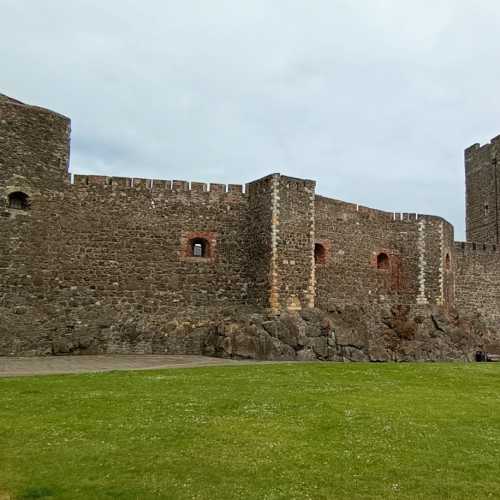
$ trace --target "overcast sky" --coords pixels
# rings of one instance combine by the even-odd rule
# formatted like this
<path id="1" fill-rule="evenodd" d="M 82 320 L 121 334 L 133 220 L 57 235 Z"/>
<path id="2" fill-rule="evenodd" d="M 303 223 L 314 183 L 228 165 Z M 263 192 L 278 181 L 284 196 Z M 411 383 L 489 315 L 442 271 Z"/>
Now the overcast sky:
<path id="1" fill-rule="evenodd" d="M 273 172 L 317 180 L 317 193 L 386 210 L 429 213 L 443 216 L 455 225 L 457 240 L 463 237 L 464 202 L 463 149 L 476 142 L 484 143 L 500 133 L 500 11 L 498 0 L 198 0 L 154 1 L 100 0 L 0 0 L 0 91 L 21 100 L 53 109 L 73 119 L 71 172 L 239 183 L 243 183 Z"/>

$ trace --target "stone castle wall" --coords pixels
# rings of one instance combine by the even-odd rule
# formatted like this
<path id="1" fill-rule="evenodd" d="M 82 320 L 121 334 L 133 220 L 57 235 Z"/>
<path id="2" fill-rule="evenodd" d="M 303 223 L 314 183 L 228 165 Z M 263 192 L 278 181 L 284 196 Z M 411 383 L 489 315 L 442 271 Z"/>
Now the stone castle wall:
<path id="1" fill-rule="evenodd" d="M 420 308 L 429 320 L 433 306 L 451 311 L 455 306 L 469 315 L 479 311 L 493 324 L 499 321 L 500 253 L 476 251 L 453 243 L 453 227 L 442 218 L 424 215 L 389 213 L 315 195 L 315 181 L 273 174 L 243 186 L 181 181 L 76 175 L 71 183 L 68 173 L 70 121 L 63 116 L 0 96 L 0 355 L 75 352 L 139 352 L 202 353 L 208 344 L 213 352 L 236 353 L 240 332 L 258 332 L 278 359 L 306 359 L 330 345 L 324 333 L 331 318 L 341 318 L 342 311 L 357 311 L 350 324 L 363 325 L 365 354 L 352 354 L 359 359 L 377 357 L 373 338 L 385 343 L 386 315 L 394 315 L 389 331 L 399 332 L 402 323 L 417 321 Z M 317 321 L 319 330 L 309 331 L 312 344 L 293 343 L 280 322 L 271 324 L 269 332 L 244 326 L 241 318 L 256 315 L 305 314 L 316 307 L 334 316 Z M 12 206 L 9 195 L 20 191 L 29 197 L 28 207 Z M 194 242 L 203 242 L 203 256 L 193 255 Z M 215 344 L 206 341 L 215 326 L 217 331 Z M 426 328 L 413 326 L 424 339 Z M 285 321 L 293 332 L 298 324 Z"/>
<path id="2" fill-rule="evenodd" d="M 47 306 L 52 308 L 52 317 L 47 320 L 42 328 L 45 332 L 59 328 L 67 315 L 72 316 L 81 308 L 103 305 L 130 316 L 144 315 L 154 325 L 187 309 L 202 314 L 204 309 L 245 303 L 249 279 L 246 273 L 246 258 L 247 197 L 240 192 L 201 191 L 178 189 L 149 189 L 140 186 L 127 188 L 107 185 L 73 185 L 61 192 L 34 196 L 27 214 L 7 209 L 8 216 L 0 220 L 2 236 L 0 243 L 1 259 L 0 288 L 3 299 L 1 305 L 10 309 L 19 307 L 19 311 L 34 307 L 33 314 Z M 188 240 L 200 236 L 206 238 L 211 244 L 209 257 L 189 257 Z"/>
<path id="3" fill-rule="evenodd" d="M 316 201 L 316 240 L 326 248 L 326 258 L 316 266 L 317 293 L 317 305 L 321 308 L 329 308 L 329 302 L 340 304 L 359 304 L 376 303 L 388 305 L 393 304 L 453 304 L 453 298 L 450 292 L 453 280 L 445 270 L 447 257 L 451 258 L 453 250 L 453 229 L 451 225 L 439 217 L 404 213 L 391 213 L 317 196 Z M 388 255 L 388 263 L 386 267 L 377 265 L 377 257 L 382 254 Z"/>
<path id="4" fill-rule="evenodd" d="M 455 288 L 456 308 L 466 314 L 471 315 L 479 313 L 484 317 L 489 319 L 494 325 L 500 325 L 500 250 L 496 245 L 465 242 L 456 242 L 455 247 L 455 261 L 456 273 Z"/>

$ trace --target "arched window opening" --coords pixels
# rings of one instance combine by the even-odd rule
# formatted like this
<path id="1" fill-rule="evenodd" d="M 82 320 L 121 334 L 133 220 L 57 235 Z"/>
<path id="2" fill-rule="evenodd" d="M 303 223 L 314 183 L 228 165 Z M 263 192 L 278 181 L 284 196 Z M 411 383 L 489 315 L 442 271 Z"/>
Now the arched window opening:
<path id="1" fill-rule="evenodd" d="M 314 252 L 314 256 L 315 264 L 324 264 L 326 260 L 326 251 L 325 247 L 321 244 L 319 243 L 315 243 Z"/>
<path id="2" fill-rule="evenodd" d="M 197 238 L 190 240 L 191 256 L 196 257 L 209 257 L 209 245 L 208 241 L 202 238 Z"/>
<path id="3" fill-rule="evenodd" d="M 450 255 L 451 254 L 447 253 L 445 259 L 445 269 L 446 271 L 450 271 L 451 269 L 451 260 Z"/>
<path id="4" fill-rule="evenodd" d="M 489 214 L 489 206 L 486 202 L 484 205 L 484 215 L 486 218 Z"/>
<path id="5" fill-rule="evenodd" d="M 388 270 L 390 266 L 390 263 L 389 258 L 387 254 L 382 252 L 377 255 L 377 269 Z"/>
<path id="6" fill-rule="evenodd" d="M 30 207 L 29 197 L 27 194 L 17 191 L 19 192 L 14 192 L 9 194 L 9 208 L 13 209 L 22 210 L 26 210 Z"/>

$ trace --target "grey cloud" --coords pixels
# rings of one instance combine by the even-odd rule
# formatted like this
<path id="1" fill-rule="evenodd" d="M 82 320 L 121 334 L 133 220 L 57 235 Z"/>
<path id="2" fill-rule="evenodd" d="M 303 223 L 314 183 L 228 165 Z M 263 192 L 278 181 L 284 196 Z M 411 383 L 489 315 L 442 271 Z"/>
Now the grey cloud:
<path id="1" fill-rule="evenodd" d="M 73 118 L 72 171 L 227 182 L 245 182 L 274 171 L 318 180 L 318 193 L 388 210 L 433 213 L 444 216 L 456 226 L 458 237 L 463 237 L 463 149 L 474 142 L 486 141 L 500 132 L 500 101 L 496 96 L 500 74 L 498 60 L 500 16 L 495 0 L 445 0 L 405 2 L 395 0 L 231 1 L 138 1 L 52 0 L 3 0 L 0 39 L 0 91 L 29 102 L 52 108 Z"/>

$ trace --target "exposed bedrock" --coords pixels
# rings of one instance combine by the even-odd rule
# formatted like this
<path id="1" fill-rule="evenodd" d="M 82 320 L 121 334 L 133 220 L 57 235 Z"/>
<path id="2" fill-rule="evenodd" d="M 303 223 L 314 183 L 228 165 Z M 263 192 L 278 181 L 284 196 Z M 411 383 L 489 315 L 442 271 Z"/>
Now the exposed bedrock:
<path id="1" fill-rule="evenodd" d="M 394 306 L 389 310 L 379 311 L 358 307 L 335 308 L 328 312 L 312 309 L 297 313 L 287 313 L 272 318 L 259 315 L 250 316 L 243 322 L 223 323 L 213 327 L 205 342 L 204 353 L 212 355 L 268 360 L 300 360 L 359 361 L 385 362 L 390 361 L 472 361 L 476 351 L 498 340 L 492 331 L 479 316 L 471 318 L 460 318 L 458 314 L 439 307 L 411 308 L 407 306 Z"/>
<path id="2" fill-rule="evenodd" d="M 272 315 L 253 309 L 236 308 L 211 312 L 208 316 L 196 317 L 196 311 L 187 311 L 172 318 L 145 315 L 139 311 L 117 312 L 110 307 L 81 301 L 62 311 L 48 304 L 43 307 L 32 308 L 22 305 L 0 311 L 0 355 L 37 355 L 131 353 L 198 354 L 239 359 L 278 360 L 370 361 L 375 362 L 400 361 L 472 361 L 476 351 L 483 350 L 486 346 L 500 341 L 495 325 L 487 324 L 480 315 L 466 317 L 437 306 L 412 307 L 408 306 L 393 306 L 389 308 L 359 306 L 331 307 L 329 311 L 314 309 Z"/>

